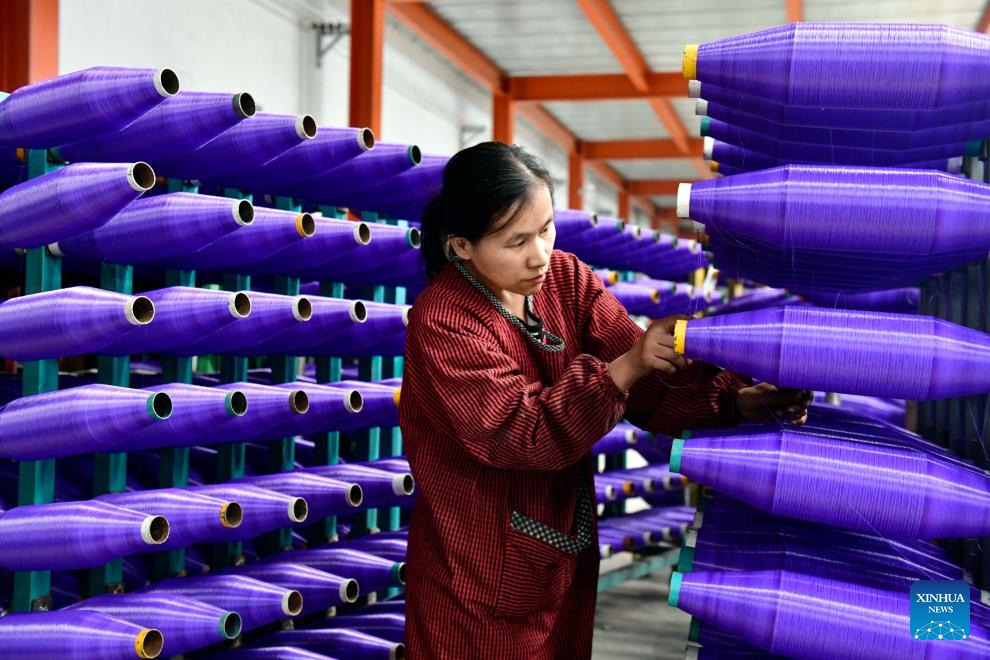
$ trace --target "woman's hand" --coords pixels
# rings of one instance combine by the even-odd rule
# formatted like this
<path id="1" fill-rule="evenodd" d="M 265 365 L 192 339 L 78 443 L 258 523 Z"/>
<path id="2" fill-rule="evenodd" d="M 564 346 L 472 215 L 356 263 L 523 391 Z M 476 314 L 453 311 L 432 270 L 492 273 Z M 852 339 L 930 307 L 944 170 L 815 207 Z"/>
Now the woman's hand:
<path id="1" fill-rule="evenodd" d="M 736 394 L 736 406 L 745 419 L 763 421 L 776 419 L 784 420 L 796 425 L 804 424 L 808 416 L 808 408 L 813 399 L 813 395 L 810 391 L 786 388 L 779 388 L 768 383 L 760 384 L 738 390 Z"/>
<path id="2" fill-rule="evenodd" d="M 633 347 L 623 355 L 609 363 L 608 368 L 611 376 L 617 387 L 622 391 L 626 391 L 641 378 L 654 370 L 671 376 L 688 365 L 685 356 L 675 353 L 673 332 L 676 321 L 684 316 L 670 316 L 653 322 Z"/>

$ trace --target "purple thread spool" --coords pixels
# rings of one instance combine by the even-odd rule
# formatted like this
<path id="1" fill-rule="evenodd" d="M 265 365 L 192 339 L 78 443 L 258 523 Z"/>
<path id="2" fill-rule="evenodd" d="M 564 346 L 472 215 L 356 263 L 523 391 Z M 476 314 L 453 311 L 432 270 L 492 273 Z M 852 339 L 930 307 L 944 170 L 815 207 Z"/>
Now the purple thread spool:
<path id="1" fill-rule="evenodd" d="M 179 91 L 179 79 L 171 69 L 152 70 L 105 67 L 92 67 L 28 85 L 13 91 L 0 105 L 0 136 L 3 144 L 16 147 L 49 148 L 76 139 L 118 131 L 166 99 Z"/>
<path id="2" fill-rule="evenodd" d="M 338 430 L 347 431 L 360 430 L 377 427 L 391 427 L 398 426 L 398 408 L 400 400 L 400 387 L 383 383 L 343 380 L 326 386 L 338 388 L 342 387 L 355 390 L 361 394 L 362 400 L 362 407 L 356 416 L 347 416 L 340 422 Z"/>
<path id="3" fill-rule="evenodd" d="M 106 260 L 115 263 L 152 263 L 195 252 L 241 227 L 253 222 L 254 210 L 249 201 L 185 193 L 172 193 L 135 201 L 107 223 L 94 230 L 50 245 L 50 249 L 55 255 L 94 261 Z"/>
<path id="4" fill-rule="evenodd" d="M 338 575 L 356 580 L 360 586 L 361 593 L 366 594 L 405 584 L 406 562 L 397 562 L 359 551 L 332 545 L 303 551 L 294 551 L 279 553 L 263 561 L 282 562 L 286 561 L 303 564 Z"/>
<path id="5" fill-rule="evenodd" d="M 359 390 L 330 386 L 296 382 L 275 386 L 283 388 L 297 387 L 306 393 L 310 406 L 306 415 L 295 416 L 283 429 L 287 435 L 307 435 L 338 430 L 350 416 L 363 412 L 363 398 Z"/>
<path id="6" fill-rule="evenodd" d="M 334 337 L 341 333 L 347 333 L 361 328 L 367 317 L 367 309 L 363 301 L 323 297 L 316 295 L 306 295 L 312 309 L 312 315 L 307 323 L 293 326 L 274 337 L 249 349 L 252 354 L 262 355 L 273 354 L 304 355 L 310 347 Z"/>
<path id="7" fill-rule="evenodd" d="M 311 355 L 333 355 L 343 357 L 361 357 L 373 355 L 400 355 L 404 352 L 405 336 L 410 306 L 395 304 L 364 301 L 368 316 L 364 324 L 347 328 L 328 340 L 308 348 Z"/>
<path id="8" fill-rule="evenodd" d="M 308 298 L 301 296 L 290 296 L 257 292 L 250 292 L 251 308 L 250 314 L 236 323 L 227 324 L 216 331 L 196 341 L 165 351 L 175 355 L 197 355 L 210 353 L 237 354 L 242 350 L 249 355 L 254 345 L 273 338 L 281 333 L 309 320 L 312 315 L 312 307 Z"/>
<path id="9" fill-rule="evenodd" d="M 18 460 L 38 460 L 108 449 L 148 427 L 169 417 L 172 410 L 172 401 L 166 393 L 153 393 L 108 385 L 95 384 L 23 397 L 0 408 L 0 457 Z"/>
<path id="10" fill-rule="evenodd" d="M 95 229 L 106 223 L 154 185 L 155 173 L 146 162 L 123 164 L 96 164 L 84 163 L 67 166 L 12 187 L 0 194 L 0 249 L 33 248 Z"/>
<path id="11" fill-rule="evenodd" d="M 228 176 L 234 173 L 261 167 L 302 142 L 314 138 L 317 130 L 315 121 L 310 115 L 284 115 L 265 113 L 258 113 L 252 117 L 245 119 L 196 150 L 168 158 L 160 158 L 155 161 L 160 173 L 170 177 L 188 179 L 210 179 Z"/>
<path id="12" fill-rule="evenodd" d="M 606 486 L 611 485 L 615 494 L 615 499 L 621 501 L 642 493 L 643 489 L 642 484 L 637 485 L 636 483 L 621 474 L 615 474 L 608 472 L 595 474 L 596 489 L 599 483 Z"/>
<path id="13" fill-rule="evenodd" d="M 595 216 L 594 221 L 590 227 L 585 227 L 580 231 L 571 232 L 566 231 L 557 236 L 554 247 L 580 255 L 586 250 L 600 243 L 615 240 L 619 240 L 625 224 L 619 219 L 603 216 Z"/>
<path id="14" fill-rule="evenodd" d="M 388 178 L 371 188 L 360 191 L 341 191 L 336 197 L 340 205 L 372 211 L 380 207 L 389 208 L 406 206 L 429 201 L 441 192 L 444 167 L 449 160 L 449 156 L 423 155 L 420 165 Z"/>
<path id="15" fill-rule="evenodd" d="M 631 424 L 624 422 L 620 422 L 594 445 L 592 449 L 592 453 L 597 454 L 612 454 L 621 453 L 628 449 L 632 449 L 635 445 L 640 433 L 647 433 L 641 431 Z"/>
<path id="16" fill-rule="evenodd" d="M 685 49 L 685 76 L 758 96 L 786 105 L 804 107 L 843 107 L 883 109 L 887 108 L 927 110 L 986 100 L 990 87 L 983 74 L 990 58 L 990 37 L 944 25 L 841 23 L 795 23 L 726 39 L 718 40 Z M 870 75 L 862 75 L 863 61 L 871 61 Z"/>
<path id="17" fill-rule="evenodd" d="M 598 222 L 596 214 L 578 209 L 568 209 L 554 208 L 554 221 L 557 244 L 561 241 L 581 233 L 584 231 L 596 226 Z"/>
<path id="18" fill-rule="evenodd" d="M 157 658 L 162 649 L 164 642 L 162 633 L 156 629 L 149 629 L 95 612 L 94 611 L 65 611 L 13 614 L 0 618 L 0 634 L 5 658 L 9 660 L 35 660 L 40 657 L 97 658 L 104 660 L 128 660 Z"/>
<path id="19" fill-rule="evenodd" d="M 417 145 L 377 142 L 373 149 L 349 160 L 325 174 L 280 187 L 280 192 L 304 199 L 310 202 L 336 204 L 336 195 L 349 195 L 372 188 L 408 170 L 419 166 L 422 160 L 422 153 Z"/>
<path id="20" fill-rule="evenodd" d="M 852 293 L 841 291 L 825 291 L 811 292 L 804 297 L 818 306 L 848 309 L 854 309 L 900 313 L 918 313 L 920 301 L 920 289 L 916 287 L 902 287 L 894 289 L 857 293 Z"/>
<path id="21" fill-rule="evenodd" d="M 890 399 L 885 399 L 855 395 L 842 395 L 840 410 L 854 412 L 868 418 L 882 421 L 902 427 L 905 425 L 906 408 L 904 400 Z M 831 407 L 821 403 L 816 403 L 814 407 L 823 409 Z M 825 393 L 815 393 L 817 401 L 823 399 Z"/>
<path id="22" fill-rule="evenodd" d="M 651 479 L 656 490 L 678 490 L 684 488 L 687 484 L 687 480 L 677 473 L 671 472 L 669 464 L 660 464 L 625 470 L 629 478 L 642 479 Z"/>
<path id="23" fill-rule="evenodd" d="M 238 480 L 234 483 L 244 483 L 288 495 L 304 498 L 308 505 L 308 512 L 314 519 L 327 517 L 333 515 L 347 515 L 356 512 L 356 508 L 363 503 L 363 488 L 356 483 L 333 479 L 324 476 L 302 472 L 288 472 L 246 477 Z"/>
<path id="24" fill-rule="evenodd" d="M 596 479 L 594 484 L 595 500 L 597 504 L 606 504 L 617 500 L 617 491 L 614 484 L 604 482 Z"/>
<path id="25" fill-rule="evenodd" d="M 291 148 L 261 167 L 256 169 L 234 173 L 222 178 L 222 182 L 247 190 L 279 192 L 280 187 L 326 174 L 354 158 L 374 148 L 376 139 L 369 128 L 350 128 L 318 127 L 315 137 Z"/>
<path id="26" fill-rule="evenodd" d="M 363 495 L 362 508 L 378 507 L 393 502 L 396 498 L 407 497 L 413 494 L 415 486 L 412 476 L 408 471 L 398 472 L 372 467 L 373 462 L 368 464 L 337 464 L 325 466 L 316 466 L 303 469 L 303 472 L 343 482 L 352 482 L 360 485 Z"/>
<path id="27" fill-rule="evenodd" d="M 120 507 L 165 516 L 170 524 L 170 533 L 167 540 L 155 548 L 156 551 L 176 550 L 204 540 L 228 528 L 235 528 L 240 525 L 243 517 L 243 510 L 238 502 L 214 497 L 184 489 L 174 488 L 104 494 L 93 499 Z"/>
<path id="28" fill-rule="evenodd" d="M 132 160 L 165 158 L 197 149 L 242 120 L 253 115 L 255 111 L 254 99 L 247 93 L 230 94 L 207 92 L 183 92 L 162 102 L 119 132 L 85 139 L 63 145 L 55 150 L 56 158 L 67 161 L 119 162 Z"/>
<path id="29" fill-rule="evenodd" d="M 68 611 L 91 611 L 161 631 L 164 641 L 164 652 L 169 657 L 182 654 L 223 641 L 235 639 L 241 632 L 240 615 L 190 598 L 146 593 L 96 595 L 70 607 Z"/>
<path id="30" fill-rule="evenodd" d="M 402 286 L 406 288 L 407 299 L 411 302 L 425 286 L 426 282 L 420 250 L 421 241 L 419 230 L 415 228 L 410 228 L 410 249 L 405 250 L 394 259 L 390 260 L 383 268 L 376 269 L 372 268 L 342 275 L 338 278 L 343 280 L 349 285 L 360 285 Z M 331 279 L 321 275 L 325 279 Z"/>
<path id="31" fill-rule="evenodd" d="M 848 148 L 824 147 L 816 150 L 806 146 L 791 149 L 786 153 L 772 155 L 714 140 L 710 137 L 704 137 L 704 158 L 720 164 L 713 170 L 725 173 L 724 166 L 728 165 L 744 171 L 754 171 L 790 164 L 828 164 L 858 166 L 882 166 L 890 168 L 934 169 L 944 172 L 951 169 L 954 157 L 960 157 L 966 149 L 961 149 L 957 151 L 949 150 L 946 155 L 940 156 L 927 152 L 904 152 L 895 156 L 880 153 Z"/>
<path id="32" fill-rule="evenodd" d="M 299 274 L 325 264 L 331 259 L 344 261 L 347 265 L 341 267 L 359 267 L 365 253 L 361 250 L 371 242 L 371 229 L 367 223 L 337 219 L 314 218 L 316 228 L 314 236 L 305 241 L 292 244 L 286 248 L 250 266 L 253 274 Z"/>
<path id="33" fill-rule="evenodd" d="M 209 444 L 207 438 L 212 436 L 215 443 L 218 438 L 225 442 L 246 441 L 284 435 L 281 428 L 290 426 L 295 416 L 306 414 L 310 405 L 304 389 L 295 388 L 291 389 L 253 383 L 242 382 L 215 386 L 216 390 L 243 392 L 248 400 L 247 414 L 228 418 L 225 423 L 213 429 L 204 436 L 197 436 L 195 444 Z"/>
<path id="34" fill-rule="evenodd" d="M 200 577 L 171 578 L 152 583 L 142 593 L 176 594 L 202 601 L 223 609 L 238 612 L 242 620 L 242 630 L 246 632 L 266 624 L 298 615 L 302 609 L 302 597 L 299 592 L 245 576 L 235 575 L 209 575 Z"/>
<path id="35" fill-rule="evenodd" d="M 316 231 L 316 223 L 310 214 L 255 207 L 253 222 L 221 237 L 209 245 L 194 253 L 170 258 L 167 263 L 171 267 L 187 269 L 233 269 L 241 273 L 249 273 L 254 262 L 271 256 L 314 235 Z"/>
<path id="36" fill-rule="evenodd" d="M 246 484 L 225 483 L 192 487 L 191 492 L 240 503 L 243 512 L 241 524 L 237 527 L 217 530 L 206 540 L 215 541 L 235 541 L 248 539 L 270 531 L 304 522 L 308 514 L 308 505 L 305 499 Z"/>
<path id="37" fill-rule="evenodd" d="M 990 478 L 919 451 L 887 444 L 866 444 L 815 434 L 755 428 L 751 434 L 675 441 L 672 449 L 671 469 L 771 513 L 862 531 L 873 531 L 895 538 L 937 538 L 975 536 L 990 528 Z M 939 519 L 958 505 L 974 513 L 963 520 Z M 831 492 L 830 500 L 814 502 L 813 493 Z M 878 470 L 893 476 L 886 480 L 877 479 Z"/>
<path id="38" fill-rule="evenodd" d="M 300 630 L 280 631 L 266 637 L 265 643 L 282 644 L 331 653 L 341 660 L 405 660 L 405 647 L 403 643 L 390 641 L 354 630 L 340 629 Z"/>
<path id="39" fill-rule="evenodd" d="M 246 576 L 300 592 L 303 599 L 303 607 L 301 614 L 306 615 L 328 610 L 339 605 L 355 603 L 359 595 L 359 586 L 356 580 L 341 577 L 303 564 L 286 562 L 282 563 L 253 563 L 226 569 L 226 573 Z"/>
<path id="40" fill-rule="evenodd" d="M 304 278 L 314 277 L 318 279 L 343 279 L 349 282 L 373 282 L 383 279 L 397 282 L 401 285 L 403 277 L 410 277 L 416 274 L 420 261 L 421 235 L 419 229 L 412 227 L 401 227 L 372 223 L 368 223 L 369 239 L 366 245 L 349 253 L 348 257 L 360 255 L 360 259 L 349 258 L 344 261 L 324 257 L 324 261 L 301 273 Z"/>
<path id="41" fill-rule="evenodd" d="M 876 613 L 871 619 L 871 644 L 860 646 L 843 644 L 843 656 L 851 658 L 874 658 L 880 649 L 885 657 L 911 657 L 967 659 L 985 657 L 990 650 L 985 629 L 972 621 L 967 643 L 948 646 L 929 645 L 920 650 L 917 641 L 909 635 L 910 604 L 903 594 L 784 571 L 753 571 L 749 572 L 697 572 L 672 574 L 669 603 L 765 650 L 793 657 L 820 657 L 835 649 L 835 639 L 847 639 L 863 626 L 858 613 L 865 611 Z M 815 625 L 822 620 L 828 620 L 829 626 Z"/>
<path id="42" fill-rule="evenodd" d="M 243 416 L 247 410 L 247 396 L 239 390 L 225 390 L 180 383 L 167 383 L 144 388 L 148 391 L 162 392 L 168 395 L 173 402 L 173 413 L 167 421 L 144 430 L 140 435 L 132 436 L 114 446 L 132 451 L 142 449 L 189 446 L 193 440 L 221 425 L 232 417 Z"/>
<path id="43" fill-rule="evenodd" d="M 631 282 L 620 282 L 610 286 L 609 289 L 630 314 L 642 314 L 644 309 L 653 308 L 660 300 L 660 293 L 657 289 Z"/>
<path id="44" fill-rule="evenodd" d="M 373 534 L 364 537 L 341 540 L 335 543 L 341 547 L 360 551 L 397 562 L 405 562 L 407 555 L 407 538 L 381 538 L 381 534 Z"/>
<path id="45" fill-rule="evenodd" d="M 394 642 L 403 642 L 405 634 L 405 617 L 403 613 L 383 612 L 366 613 L 362 611 L 360 614 L 341 615 L 327 618 L 320 623 L 321 628 L 343 628 L 355 630 Z"/>
<path id="46" fill-rule="evenodd" d="M 990 341 L 985 334 L 940 319 L 887 313 L 791 307 L 781 307 L 679 322 L 675 331 L 676 350 L 692 357 L 714 362 L 780 386 L 916 400 L 929 400 L 980 394 L 990 391 Z M 891 376 L 894 369 L 911 377 L 901 381 Z M 825 338 L 843 336 L 849 340 L 838 342 Z"/>
<path id="47" fill-rule="evenodd" d="M 271 646 L 262 648 L 240 648 L 212 656 L 220 660 L 336 660 L 328 656 L 308 650 L 283 646 Z"/>
<path id="48" fill-rule="evenodd" d="M 107 345 L 103 350 L 106 355 L 125 355 L 170 349 L 186 345 L 214 332 L 227 325 L 248 316 L 251 310 L 251 300 L 248 293 L 221 291 L 175 286 L 143 293 L 153 303 L 155 311 L 154 323 L 137 327 L 126 336 Z"/>
<path id="49" fill-rule="evenodd" d="M 101 502 L 90 501 L 43 504 L 16 507 L 0 515 L 0 565 L 9 570 L 48 570 L 54 568 L 62 570 L 94 567 L 165 542 L 169 533 L 169 523 L 164 517 L 147 515 Z"/>

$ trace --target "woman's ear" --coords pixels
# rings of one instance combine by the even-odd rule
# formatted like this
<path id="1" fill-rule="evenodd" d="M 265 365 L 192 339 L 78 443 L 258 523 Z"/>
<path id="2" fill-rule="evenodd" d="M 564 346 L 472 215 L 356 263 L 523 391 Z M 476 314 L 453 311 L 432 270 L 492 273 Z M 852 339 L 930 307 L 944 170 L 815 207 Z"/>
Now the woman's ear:
<path id="1" fill-rule="evenodd" d="M 452 236 L 448 241 L 448 257 L 452 253 L 457 255 L 462 261 L 470 261 L 472 252 L 472 245 L 466 238 L 458 236 Z"/>

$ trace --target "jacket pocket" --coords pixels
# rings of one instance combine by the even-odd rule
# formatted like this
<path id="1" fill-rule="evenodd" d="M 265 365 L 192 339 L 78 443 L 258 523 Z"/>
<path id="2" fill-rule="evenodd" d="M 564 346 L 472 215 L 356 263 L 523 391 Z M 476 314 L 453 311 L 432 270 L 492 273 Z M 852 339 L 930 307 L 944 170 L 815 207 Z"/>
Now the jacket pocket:
<path id="1" fill-rule="evenodd" d="M 573 581 L 578 556 L 562 550 L 514 528 L 509 527 L 507 534 L 499 585 L 494 612 L 496 616 L 511 618 L 525 617 L 552 607 L 560 603 Z"/>

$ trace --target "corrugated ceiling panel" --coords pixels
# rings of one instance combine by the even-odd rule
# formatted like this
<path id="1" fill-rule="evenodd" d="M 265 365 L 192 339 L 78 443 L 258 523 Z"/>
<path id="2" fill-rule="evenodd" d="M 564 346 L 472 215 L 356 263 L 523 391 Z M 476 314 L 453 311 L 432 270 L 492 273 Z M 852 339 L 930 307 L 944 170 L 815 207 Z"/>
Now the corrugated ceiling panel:
<path id="1" fill-rule="evenodd" d="M 433 0 L 428 4 L 434 12 L 475 45 L 508 74 L 514 76 L 579 73 L 621 73 L 621 69 L 580 8 L 571 0 Z"/>
<path id="2" fill-rule="evenodd" d="M 669 134 L 647 101 L 615 101 L 613 102 L 561 102 L 545 103 L 544 107 L 563 123 L 580 139 L 588 141 L 635 139 L 654 139 L 667 138 Z"/>
<path id="3" fill-rule="evenodd" d="M 868 2 L 857 0 L 805 0 L 805 19 L 811 21 L 911 22 L 944 23 L 967 29 L 974 29 L 984 6 L 984 0 L 941 0 L 937 2 L 930 0 L 879 0 Z"/>
<path id="4" fill-rule="evenodd" d="M 677 159 L 637 159 L 609 161 L 609 164 L 627 180 L 676 180 L 693 181 L 698 179 L 698 174 L 690 159 L 684 158 Z"/>
<path id="5" fill-rule="evenodd" d="M 784 0 L 708 0 L 702 3 L 695 0 L 612 0 L 613 7 L 650 67 L 656 72 L 681 70 L 683 47 L 686 43 L 701 43 L 741 33 L 754 31 L 787 22 Z"/>

